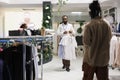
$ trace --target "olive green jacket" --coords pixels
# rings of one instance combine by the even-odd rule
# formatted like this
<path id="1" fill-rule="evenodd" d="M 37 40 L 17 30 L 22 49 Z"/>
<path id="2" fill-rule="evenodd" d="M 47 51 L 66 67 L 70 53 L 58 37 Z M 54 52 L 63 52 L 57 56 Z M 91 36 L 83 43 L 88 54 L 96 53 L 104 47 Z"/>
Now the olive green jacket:
<path id="1" fill-rule="evenodd" d="M 101 18 L 94 18 L 96 19 L 92 19 L 85 27 L 83 35 L 83 42 L 85 50 L 85 52 L 83 62 L 85 62 L 92 66 L 98 66 L 100 67 L 108 65 L 109 61 L 109 54 L 110 40 L 112 36 L 110 26 Z"/>

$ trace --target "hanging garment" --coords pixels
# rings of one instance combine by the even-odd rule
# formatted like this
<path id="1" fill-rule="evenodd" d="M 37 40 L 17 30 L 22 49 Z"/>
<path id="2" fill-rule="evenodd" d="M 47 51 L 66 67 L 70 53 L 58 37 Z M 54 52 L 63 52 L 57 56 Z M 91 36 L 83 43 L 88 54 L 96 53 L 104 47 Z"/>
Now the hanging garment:
<path id="1" fill-rule="evenodd" d="M 37 80 L 39 78 L 38 73 L 39 75 L 39 70 L 38 61 L 39 61 L 37 48 L 33 45 L 32 46 L 32 50 L 34 61 L 35 73 L 35 80 Z"/>
<path id="2" fill-rule="evenodd" d="M 35 75 L 34 70 L 34 60 L 32 60 L 34 52 L 33 54 L 32 51 L 32 46 L 30 46 L 26 45 L 26 62 L 32 61 L 28 64 L 26 64 L 26 80 L 34 80 L 35 77 L 33 76 Z"/>
<path id="3" fill-rule="evenodd" d="M 9 47 L 5 49 L 1 52 L 2 56 L 1 54 L 0 57 L 4 62 L 5 63 L 4 68 L 5 68 L 3 72 L 3 80 L 34 80 L 34 74 L 35 76 L 34 69 L 34 61 L 31 59 L 33 58 L 32 47 L 30 46 L 26 46 L 28 45 L 21 44 L 21 45 Z M 28 65 L 27 62 L 29 61 L 31 61 Z M 9 76 L 7 77 L 6 75 L 8 74 Z"/>
<path id="4" fill-rule="evenodd" d="M 23 50 L 23 45 L 20 45 L 16 47 L 15 46 L 13 47 L 9 47 L 5 49 L 2 51 L 0 56 L 2 56 L 0 58 L 3 60 L 5 65 L 4 64 L 4 68 L 5 68 L 7 69 L 4 69 L 3 74 L 3 80 L 25 80 L 25 70 L 26 72 L 25 67 L 25 63 L 24 65 L 26 58 L 25 60 L 25 56 Z M 9 76 L 8 77 L 6 76 L 8 73 Z"/>
<path id="5" fill-rule="evenodd" d="M 120 68 L 120 41 L 118 39 L 117 43 L 115 56 L 115 60 L 113 66 L 116 67 Z"/>
<path id="6" fill-rule="evenodd" d="M 120 22 L 118 25 L 118 31 L 120 34 Z"/>
<path id="7" fill-rule="evenodd" d="M 3 78 L 3 72 L 2 74 L 3 70 L 3 60 L 0 59 L 0 80 L 3 80 L 2 76 Z"/>
<path id="8" fill-rule="evenodd" d="M 117 37 L 116 36 L 112 36 L 110 43 L 110 56 L 109 65 L 112 66 L 115 59 L 116 50 L 117 46 Z"/>
<path id="9" fill-rule="evenodd" d="M 75 37 L 71 36 L 67 36 L 69 35 L 62 37 L 62 38 L 59 44 L 58 55 L 60 57 L 63 59 L 69 60 L 74 59 L 76 59 L 75 48 L 76 46 L 77 48 L 77 43 L 75 39 Z"/>

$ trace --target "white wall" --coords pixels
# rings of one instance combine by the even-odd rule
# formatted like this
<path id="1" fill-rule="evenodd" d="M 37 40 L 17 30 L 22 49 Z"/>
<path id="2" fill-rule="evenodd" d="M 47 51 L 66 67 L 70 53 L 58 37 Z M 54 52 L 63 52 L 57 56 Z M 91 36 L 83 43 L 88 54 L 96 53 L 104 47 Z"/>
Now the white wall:
<path id="1" fill-rule="evenodd" d="M 119 25 L 120 22 L 120 7 L 119 3 L 116 2 L 117 12 L 117 19 Z"/>
<path id="2" fill-rule="evenodd" d="M 10 0 L 0 0 L 0 2 L 5 3 L 9 3 Z"/>
<path id="3" fill-rule="evenodd" d="M 4 33 L 3 32 L 4 20 L 4 11 L 1 7 L 0 10 L 0 38 L 1 36 L 2 38 Z"/>
<path id="4" fill-rule="evenodd" d="M 120 22 L 120 7 L 118 7 L 117 10 L 117 21 L 119 25 Z"/>
<path id="5" fill-rule="evenodd" d="M 8 12 L 6 10 L 5 15 L 5 21 L 4 22 L 5 26 L 4 31 L 5 29 L 5 35 L 3 36 L 7 37 L 8 35 L 8 31 L 11 30 L 18 30 L 22 22 L 24 22 L 24 18 L 26 17 L 25 14 L 25 12 L 16 12 L 14 11 Z M 35 25 L 35 29 L 41 28 L 42 26 L 42 12 L 35 12 L 31 11 L 31 13 L 29 10 L 31 22 L 33 22 Z"/>
<path id="6" fill-rule="evenodd" d="M 24 11 L 23 8 L 0 8 L 0 37 L 7 37 L 8 35 L 8 30 L 20 29 L 19 28 L 20 24 L 23 22 L 23 18 L 26 16 L 24 16 L 25 12 L 29 12 L 30 14 L 31 23 L 32 21 L 35 25 L 36 29 L 43 27 L 42 26 L 42 8 L 34 7 L 32 8 L 35 10 L 31 11 Z"/>

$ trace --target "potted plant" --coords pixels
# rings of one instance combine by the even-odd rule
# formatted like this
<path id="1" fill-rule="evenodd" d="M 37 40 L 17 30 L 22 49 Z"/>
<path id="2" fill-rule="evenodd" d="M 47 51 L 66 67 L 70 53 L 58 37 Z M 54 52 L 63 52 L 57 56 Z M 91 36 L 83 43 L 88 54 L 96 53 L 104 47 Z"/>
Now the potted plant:
<path id="1" fill-rule="evenodd" d="M 78 33 L 82 33 L 82 31 L 83 21 L 81 21 L 79 22 L 80 26 L 77 30 Z"/>

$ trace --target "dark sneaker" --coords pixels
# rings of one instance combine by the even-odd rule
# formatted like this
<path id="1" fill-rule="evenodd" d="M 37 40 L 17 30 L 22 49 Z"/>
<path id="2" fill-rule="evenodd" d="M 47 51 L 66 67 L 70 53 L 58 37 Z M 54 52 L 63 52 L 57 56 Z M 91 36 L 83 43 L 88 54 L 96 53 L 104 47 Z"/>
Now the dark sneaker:
<path id="1" fill-rule="evenodd" d="M 65 69 L 67 70 L 65 71 L 70 72 L 70 69 L 68 68 Z"/>
<path id="2" fill-rule="evenodd" d="M 63 66 L 62 69 L 65 69 L 65 66 Z"/>

